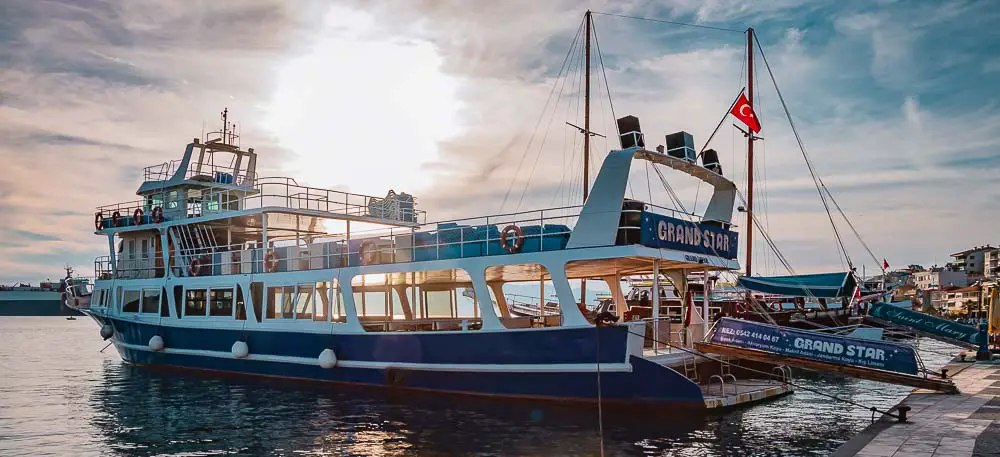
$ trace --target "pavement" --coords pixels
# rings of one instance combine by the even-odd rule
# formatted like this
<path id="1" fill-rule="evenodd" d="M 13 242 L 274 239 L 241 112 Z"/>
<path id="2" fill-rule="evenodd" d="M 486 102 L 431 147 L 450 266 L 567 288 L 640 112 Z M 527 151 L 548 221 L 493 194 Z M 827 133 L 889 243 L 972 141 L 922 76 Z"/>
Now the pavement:
<path id="1" fill-rule="evenodd" d="M 895 418 L 884 417 L 839 448 L 832 456 L 839 457 L 975 457 L 1000 456 L 1000 361 L 970 363 L 952 363 L 947 367 L 961 394 L 945 394 L 921 390 L 916 390 L 899 404 L 911 407 L 907 423 L 897 423 Z"/>

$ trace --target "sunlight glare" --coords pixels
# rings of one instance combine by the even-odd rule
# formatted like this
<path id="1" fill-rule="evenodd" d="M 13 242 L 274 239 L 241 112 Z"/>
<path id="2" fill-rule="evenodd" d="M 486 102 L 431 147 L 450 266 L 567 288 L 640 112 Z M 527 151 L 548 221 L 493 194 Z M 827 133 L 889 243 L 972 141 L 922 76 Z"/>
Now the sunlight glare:
<path id="1" fill-rule="evenodd" d="M 421 166 L 437 159 L 438 143 L 456 134 L 461 127 L 458 120 L 457 79 L 442 72 L 443 59 L 434 45 L 426 41 L 389 36 L 374 27 L 374 17 L 364 12 L 332 7 L 325 16 L 325 24 L 307 53 L 291 60 L 279 71 L 276 89 L 266 109 L 266 125 L 281 146 L 288 149 L 295 157 L 282 167 L 300 182 L 316 186 L 333 187 L 383 197 L 389 189 L 415 194 L 431 182 L 427 172 Z"/>

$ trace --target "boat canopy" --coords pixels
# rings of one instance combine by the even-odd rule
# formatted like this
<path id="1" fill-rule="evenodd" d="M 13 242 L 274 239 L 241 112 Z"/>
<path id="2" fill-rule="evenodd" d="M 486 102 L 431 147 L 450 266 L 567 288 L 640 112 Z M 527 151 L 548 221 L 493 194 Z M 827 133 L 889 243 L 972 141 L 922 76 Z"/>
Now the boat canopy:
<path id="1" fill-rule="evenodd" d="M 820 298 L 831 298 L 852 296 L 857 285 L 857 281 L 850 272 L 840 272 L 836 273 L 829 273 L 783 276 L 761 277 L 747 277 L 743 276 L 738 279 L 738 285 L 750 290 L 763 293 L 790 296 L 810 296 Z"/>

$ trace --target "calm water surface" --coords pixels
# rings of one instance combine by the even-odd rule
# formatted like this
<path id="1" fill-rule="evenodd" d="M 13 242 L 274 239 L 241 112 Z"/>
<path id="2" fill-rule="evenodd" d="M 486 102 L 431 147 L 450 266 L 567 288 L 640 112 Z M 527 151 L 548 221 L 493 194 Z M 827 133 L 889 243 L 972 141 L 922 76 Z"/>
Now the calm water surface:
<path id="1" fill-rule="evenodd" d="M 297 383 L 212 377 L 151 370 L 125 365 L 113 348 L 99 352 L 104 346 L 95 323 L 84 317 L 70 322 L 61 317 L 0 317 L 0 456 L 40 455 L 123 456 L 281 455 L 381 456 L 510 455 L 535 456 L 599 455 L 600 444 L 596 412 L 564 410 L 498 403 L 460 402 L 427 397 L 411 399 Z M 871 412 L 800 389 L 795 394 L 766 404 L 718 416 L 682 419 L 665 410 L 662 415 L 605 417 L 605 455 L 748 456 L 825 456 L 870 422 Z M 873 406 L 888 408 L 905 396 L 909 388 L 816 375 L 798 378 L 801 385 Z M 942 367 L 952 349 L 931 341 L 921 341 L 922 356 L 929 368 Z"/>

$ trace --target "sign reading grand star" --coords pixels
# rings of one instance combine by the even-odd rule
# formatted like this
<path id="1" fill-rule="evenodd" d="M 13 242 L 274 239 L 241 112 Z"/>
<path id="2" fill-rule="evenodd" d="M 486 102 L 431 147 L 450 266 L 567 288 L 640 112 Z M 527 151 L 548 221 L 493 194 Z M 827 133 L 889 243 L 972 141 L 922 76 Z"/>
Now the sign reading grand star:
<path id="1" fill-rule="evenodd" d="M 759 121 L 749 101 L 742 90 L 730 113 L 742 122 L 755 133 L 759 132 L 761 128 Z"/>

